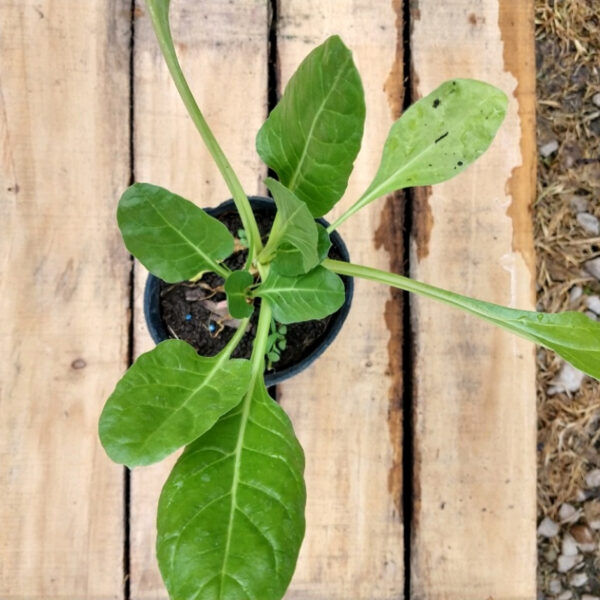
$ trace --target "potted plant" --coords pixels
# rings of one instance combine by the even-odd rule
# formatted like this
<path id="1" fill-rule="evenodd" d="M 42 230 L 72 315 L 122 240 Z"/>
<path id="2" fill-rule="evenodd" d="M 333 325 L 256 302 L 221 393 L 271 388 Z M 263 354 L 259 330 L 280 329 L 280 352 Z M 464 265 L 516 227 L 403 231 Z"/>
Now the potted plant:
<path id="1" fill-rule="evenodd" d="M 276 208 L 267 236 L 261 235 L 251 203 L 192 97 L 176 57 L 168 21 L 169 0 L 147 0 L 147 5 L 165 60 L 191 117 L 227 183 L 242 226 L 233 234 L 223 223 L 184 198 L 151 184 L 137 183 L 124 192 L 116 216 L 127 248 L 157 277 L 168 284 L 186 283 L 192 289 L 200 289 L 204 277 L 211 294 L 221 294 L 220 309 L 228 328 L 227 340 L 215 356 L 203 356 L 181 339 L 167 339 L 137 359 L 116 386 L 101 415 L 99 429 L 102 444 L 113 461 L 133 467 L 151 464 L 185 446 L 162 491 L 157 514 L 157 557 L 168 592 L 173 600 L 236 599 L 278 600 L 283 596 L 293 573 L 304 532 L 305 487 L 303 480 L 304 457 L 288 417 L 268 394 L 264 378 L 266 363 L 275 362 L 286 341 L 286 326 L 327 317 L 340 309 L 348 295 L 341 277 L 359 277 L 426 296 L 468 312 L 551 349 L 588 374 L 600 378 L 600 325 L 579 313 L 547 314 L 511 309 L 466 297 L 394 274 L 333 258 L 329 256 L 330 238 L 339 225 L 369 203 L 397 189 L 439 183 L 462 172 L 488 148 L 505 115 L 507 99 L 500 90 L 479 81 L 459 79 L 448 81 L 409 108 L 391 127 L 374 180 L 359 199 L 331 225 L 323 226 L 314 221 L 329 211 L 344 192 L 361 141 L 365 109 L 361 82 L 350 52 L 336 35 L 308 54 L 289 83 L 280 101 L 258 133 L 257 152 L 278 177 L 265 180 Z M 249 330 L 252 334 L 250 357 L 236 358 L 236 349 Z"/>
<path id="2" fill-rule="evenodd" d="M 170 285 L 150 273 L 147 279 L 144 296 L 144 311 L 149 331 L 156 344 L 171 338 L 183 339 L 192 345 L 200 355 L 213 356 L 223 349 L 241 323 L 231 316 L 224 287 L 226 282 L 220 275 L 209 272 L 195 280 Z M 338 334 L 349 311 L 353 290 L 353 278 L 343 277 L 345 302 L 335 313 L 308 321 L 282 324 L 273 320 L 267 342 L 265 384 L 272 387 L 304 369 L 320 356 Z M 234 251 L 224 262 L 225 267 L 235 270 L 243 269 L 248 253 L 246 236 L 233 201 L 229 200 L 215 208 L 204 211 L 221 221 L 234 237 Z M 266 242 L 277 212 L 276 204 L 269 198 L 253 196 L 249 199 L 262 240 Z M 348 261 L 349 257 L 346 245 L 336 230 L 327 235 L 328 222 L 321 218 L 316 220 L 323 255 Z M 240 358 L 250 358 L 259 313 L 258 300 L 255 311 L 249 308 L 250 322 L 232 356 Z M 229 293 L 230 302 L 234 297 Z"/>

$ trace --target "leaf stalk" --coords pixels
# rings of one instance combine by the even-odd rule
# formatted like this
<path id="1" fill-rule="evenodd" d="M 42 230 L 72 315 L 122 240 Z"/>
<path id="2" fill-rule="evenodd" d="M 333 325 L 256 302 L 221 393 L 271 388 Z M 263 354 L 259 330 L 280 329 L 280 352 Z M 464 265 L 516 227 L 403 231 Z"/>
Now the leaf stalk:
<path id="1" fill-rule="evenodd" d="M 338 274 L 363 278 L 381 283 L 430 298 L 460 309 L 521 337 L 555 351 L 574 366 L 595 378 L 600 379 L 600 324 L 577 312 L 571 312 L 550 314 L 539 312 L 514 309 L 464 296 L 399 275 L 364 266 L 329 259 L 325 259 L 323 266 Z"/>
<path id="2" fill-rule="evenodd" d="M 177 89 L 189 114 L 226 183 L 240 215 L 244 228 L 247 232 L 249 244 L 249 253 L 253 260 L 262 248 L 262 244 L 256 221 L 249 201 L 236 174 L 207 123 L 190 89 L 177 57 L 171 33 L 169 18 L 169 0 L 146 0 L 154 30 L 167 66 Z"/>
<path id="3" fill-rule="evenodd" d="M 250 318 L 246 318 L 241 321 L 234 335 L 223 349 L 220 354 L 226 358 L 229 359 L 231 355 L 240 342 L 246 332 L 250 322 Z"/>
<path id="4" fill-rule="evenodd" d="M 357 200 L 356 202 L 331 224 L 327 228 L 327 233 L 331 234 L 334 231 L 344 222 L 359 210 L 377 197 L 376 193 L 371 192 L 368 194 L 366 193 Z"/>

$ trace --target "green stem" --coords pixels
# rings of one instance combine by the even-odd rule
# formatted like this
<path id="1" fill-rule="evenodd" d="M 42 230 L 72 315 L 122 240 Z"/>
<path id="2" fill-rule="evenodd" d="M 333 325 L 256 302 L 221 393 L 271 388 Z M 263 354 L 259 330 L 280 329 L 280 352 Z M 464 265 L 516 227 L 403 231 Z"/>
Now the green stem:
<path id="1" fill-rule="evenodd" d="M 399 275 L 369 267 L 330 259 L 325 259 L 321 265 L 338 274 L 366 279 L 384 284 L 436 300 L 445 304 L 462 310 L 489 322 L 495 325 L 538 343 L 543 343 L 531 335 L 523 328 L 523 330 L 513 323 L 509 324 L 504 320 L 511 318 L 517 319 L 524 314 L 535 314 L 532 312 L 513 309 L 487 302 L 474 299 Z"/>
<path id="2" fill-rule="evenodd" d="M 215 261 L 211 260 L 207 262 L 209 262 L 214 272 L 219 275 L 226 280 L 231 273 L 231 270 L 224 265 L 221 265 Z M 190 279 L 190 281 L 195 281 L 199 280 L 202 276 L 204 272 L 201 272 L 196 276 Z"/>
<path id="3" fill-rule="evenodd" d="M 272 310 L 267 300 L 261 298 L 261 303 L 255 338 L 253 344 L 251 359 L 252 366 L 250 391 L 253 390 L 258 376 L 263 376 L 265 361 L 265 356 L 272 317 Z"/>
<path id="4" fill-rule="evenodd" d="M 339 226 L 355 213 L 368 203 L 372 201 L 376 196 L 373 196 L 373 194 L 365 194 L 358 200 L 347 210 L 331 224 L 327 227 L 327 232 L 330 233 L 337 229 Z"/>
<path id="5" fill-rule="evenodd" d="M 259 379 L 263 375 L 265 360 L 265 354 L 271 319 L 271 308 L 267 301 L 262 300 L 257 327 L 251 358 L 251 374 L 249 386 L 241 405 L 241 415 L 237 443 L 233 453 L 234 457 L 233 476 L 231 490 L 231 501 L 224 556 L 221 571 L 221 589 L 223 589 L 223 580 L 230 551 L 234 516 L 236 505 L 237 491 L 239 486 L 241 458 L 245 439 L 246 429 L 250 416 L 252 402 Z"/>
<path id="6" fill-rule="evenodd" d="M 220 264 L 213 260 L 208 258 L 205 258 L 210 265 L 213 271 L 219 275 L 226 280 L 232 271 L 224 264 Z M 204 270 L 189 279 L 190 282 L 195 282 L 201 279 L 204 274 L 205 274 L 206 270 Z"/>
<path id="7" fill-rule="evenodd" d="M 152 23 L 164 58 L 174 82 L 190 116 L 221 173 L 232 196 L 248 236 L 250 256 L 254 259 L 262 248 L 262 244 L 256 221 L 249 201 L 235 173 L 204 118 L 194 98 L 183 73 L 175 51 L 169 24 L 169 0 L 146 0 Z"/>
<path id="8" fill-rule="evenodd" d="M 265 264 L 258 262 L 257 263 L 257 267 L 260 277 L 260 279 L 263 283 L 266 279 L 270 271 L 270 264 Z"/>
<path id="9" fill-rule="evenodd" d="M 217 263 L 215 263 L 211 266 L 213 266 L 214 272 L 221 276 L 222 278 L 226 280 L 231 272 L 229 269 L 225 268 Z"/>
<path id="10" fill-rule="evenodd" d="M 247 318 L 242 320 L 236 331 L 234 335 L 220 353 L 220 354 L 229 359 L 234 350 L 238 346 L 248 327 L 250 322 L 250 318 Z"/>

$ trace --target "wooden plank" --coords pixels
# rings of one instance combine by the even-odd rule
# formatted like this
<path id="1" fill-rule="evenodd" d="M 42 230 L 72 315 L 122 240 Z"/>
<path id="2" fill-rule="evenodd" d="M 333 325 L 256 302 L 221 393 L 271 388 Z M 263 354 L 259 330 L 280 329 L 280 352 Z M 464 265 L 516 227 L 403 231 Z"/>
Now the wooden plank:
<path id="1" fill-rule="evenodd" d="M 385 287 L 357 281 L 351 313 L 338 339 L 309 370 L 280 386 L 279 399 L 291 417 L 306 454 L 307 502 L 307 531 L 296 572 L 286 599 L 291 600 L 384 600 L 403 596 L 403 534 L 401 502 L 402 473 L 401 424 L 401 308 Z M 338 33 L 352 50 L 365 87 L 367 114 L 364 143 L 346 195 L 332 214 L 337 215 L 364 191 L 377 170 L 383 144 L 394 115 L 402 104 L 401 19 L 388 0 L 327 2 L 316 0 L 291 0 L 280 4 L 278 46 L 282 83 L 286 82 L 305 55 L 329 35 Z M 339 230 L 348 242 L 353 261 L 387 269 L 398 257 L 393 246 L 402 245 L 402 221 L 393 223 L 394 204 L 380 200 L 344 224 Z"/>
<path id="2" fill-rule="evenodd" d="M 126 1 L 73 2 L 69 0 L 6 0 L 0 4 L 0 180 L 0 257 L 0 338 L 4 354 L 0 366 L 0 596 L 3 600 L 122 599 L 123 511 L 123 469 L 109 461 L 97 440 L 97 420 L 104 401 L 127 364 L 129 258 L 121 243 L 113 216 L 117 197 L 129 178 L 128 72 L 129 14 Z"/>
<path id="3" fill-rule="evenodd" d="M 240 0 L 233 4 L 212 0 L 199 3 L 194 0 L 181 0 L 173 3 L 171 10 L 174 38 L 183 69 L 200 106 L 248 194 L 264 193 L 263 180 L 267 174 L 254 149 L 254 138 L 267 114 L 267 77 L 268 21 L 267 4 L 262 0 Z M 136 11 L 134 85 L 135 111 L 135 173 L 137 181 L 148 181 L 168 188 L 204 206 L 214 206 L 231 197 L 192 123 L 171 81 L 159 51 L 143 2 L 139 1 Z M 159 574 L 155 556 L 155 524 L 157 503 L 160 491 L 174 460 L 133 471 L 131 485 L 131 600 L 167 600 L 167 594 Z M 146 271 L 136 263 L 135 279 L 134 342 L 136 356 L 154 346 L 145 327 L 142 302 Z"/>
<path id="4" fill-rule="evenodd" d="M 415 428 L 415 503 L 412 541 L 412 599 L 417 600 L 516 600 L 535 598 L 536 541 L 535 536 L 536 465 L 535 460 L 535 366 L 533 345 L 466 316 L 426 300 L 413 299 L 416 356 L 414 374 Z M 424 95 L 451 77 L 471 77 L 486 80 L 505 90 L 510 100 L 508 116 L 489 152 L 457 179 L 419 193 L 413 216 L 412 275 L 421 280 L 496 303 L 528 309 L 533 308 L 534 265 L 529 207 L 534 195 L 534 113 L 533 2 L 448 0 L 441 10 L 436 0 L 421 0 L 413 6 L 411 46 L 416 94 Z"/>

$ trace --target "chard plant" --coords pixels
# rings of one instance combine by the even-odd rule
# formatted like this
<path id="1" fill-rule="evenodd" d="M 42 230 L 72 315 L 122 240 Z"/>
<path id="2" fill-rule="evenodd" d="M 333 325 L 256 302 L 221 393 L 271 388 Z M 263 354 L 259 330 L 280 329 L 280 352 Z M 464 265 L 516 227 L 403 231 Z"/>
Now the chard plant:
<path id="1" fill-rule="evenodd" d="M 291 79 L 281 99 L 260 130 L 255 144 L 260 157 L 279 177 L 265 179 L 278 210 L 266 242 L 262 240 L 247 195 L 208 126 L 187 85 L 176 56 L 168 22 L 169 0 L 147 0 L 148 9 L 168 68 L 191 117 L 227 183 L 243 224 L 243 243 L 249 253 L 243 269 L 231 271 L 223 262 L 234 252 L 234 238 L 224 225 L 192 203 L 170 191 L 147 183 L 136 183 L 123 193 L 116 217 L 127 249 L 155 275 L 169 283 L 198 280 L 207 271 L 222 277 L 229 316 L 238 321 L 236 332 L 221 352 L 212 357 L 200 356 L 186 341 L 167 339 L 139 357 L 120 380 L 102 412 L 99 427 L 100 440 L 110 458 L 131 468 L 154 463 L 184 447 L 161 493 L 157 521 L 157 560 L 172 600 L 279 600 L 284 594 L 294 570 L 305 527 L 304 456 L 287 415 L 269 395 L 264 382 L 265 363 L 275 361 L 284 345 L 287 324 L 326 317 L 339 309 L 345 297 L 341 275 L 362 278 L 419 294 L 455 307 L 552 350 L 589 375 L 600 378 L 600 326 L 581 313 L 546 314 L 513 309 L 470 298 L 392 273 L 328 258 L 329 234 L 357 211 L 378 198 L 401 188 L 434 184 L 454 177 L 476 160 L 489 146 L 505 115 L 507 100 L 503 92 L 483 82 L 464 79 L 450 80 L 410 107 L 392 126 L 384 146 L 379 169 L 365 192 L 327 230 L 314 221 L 329 211 L 343 195 L 361 143 L 365 113 L 362 84 L 350 52 L 337 35 L 329 38 L 307 56 Z M 258 309 L 259 315 L 250 359 L 236 359 L 231 356 Z"/>

